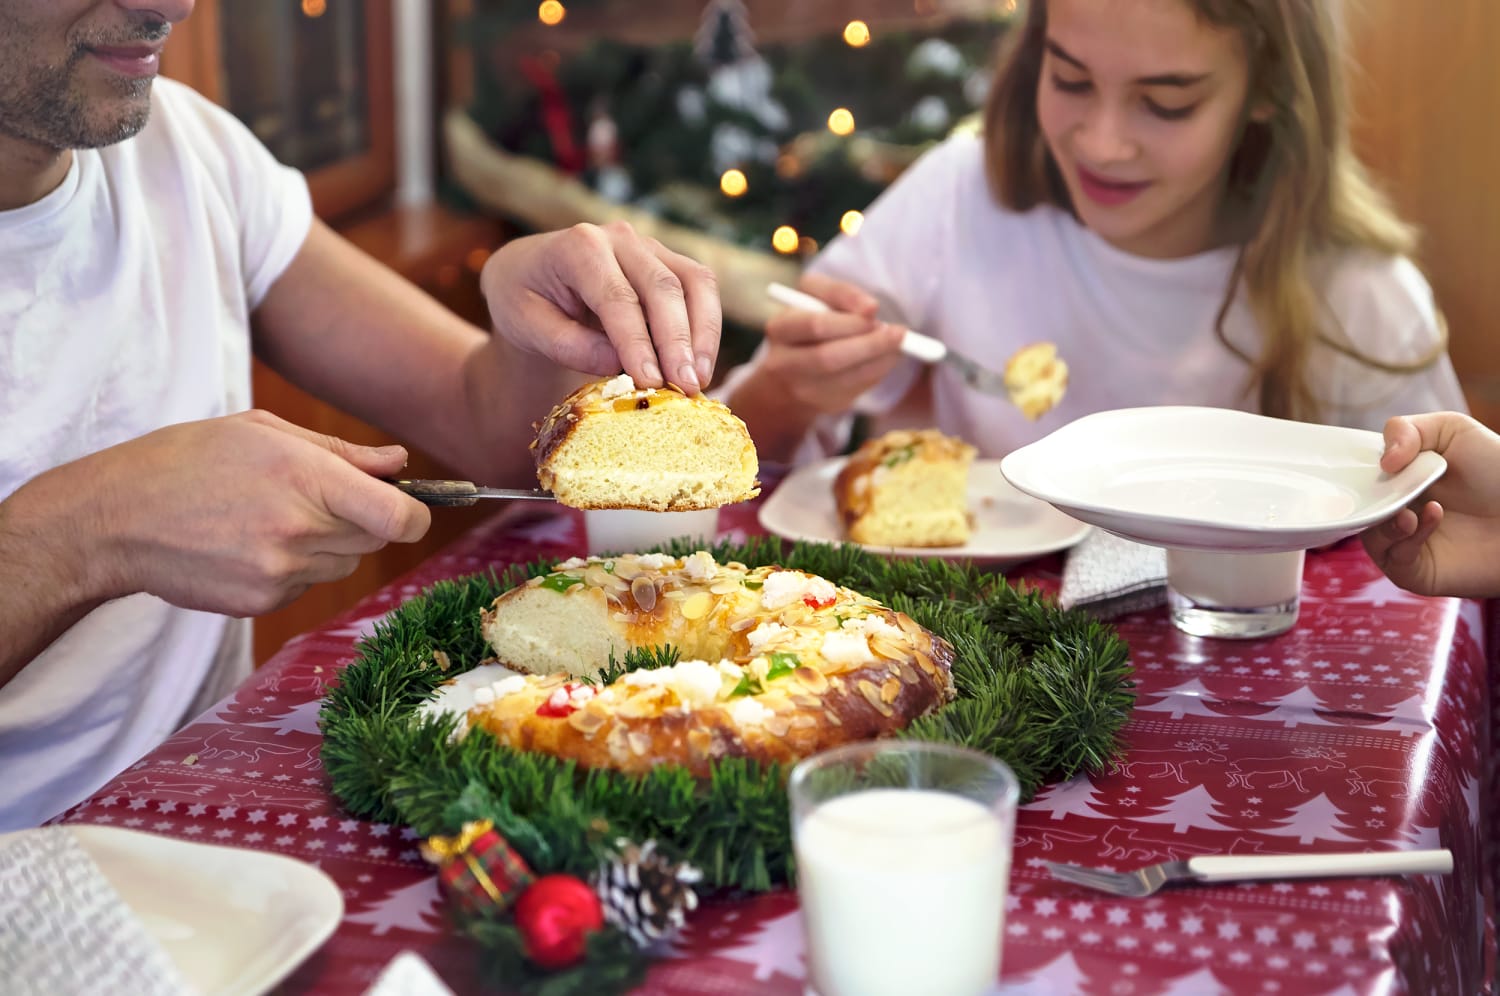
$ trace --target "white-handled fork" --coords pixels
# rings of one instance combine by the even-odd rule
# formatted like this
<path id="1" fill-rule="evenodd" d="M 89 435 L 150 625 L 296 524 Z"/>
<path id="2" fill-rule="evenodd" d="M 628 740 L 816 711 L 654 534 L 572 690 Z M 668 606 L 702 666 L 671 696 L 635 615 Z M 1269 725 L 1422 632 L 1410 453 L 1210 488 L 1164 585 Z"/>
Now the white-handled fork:
<path id="1" fill-rule="evenodd" d="M 1002 374 L 984 367 L 968 357 L 954 351 L 941 341 L 909 329 L 904 334 L 900 348 L 903 353 L 926 363 L 946 363 L 953 368 L 967 385 L 983 393 L 1010 398 L 1011 392 Z M 768 295 L 774 300 L 789 307 L 812 312 L 825 312 L 833 310 L 822 300 L 783 284 L 772 282 L 767 289 Z"/>
<path id="2" fill-rule="evenodd" d="M 1452 870 L 1452 855 L 1447 849 L 1413 851 L 1358 852 L 1282 855 L 1235 855 L 1199 856 L 1184 860 L 1164 862 L 1124 873 L 1076 865 L 1045 862 L 1052 878 L 1120 896 L 1136 898 L 1152 895 L 1168 884 L 1407 874 L 1449 874 Z"/>

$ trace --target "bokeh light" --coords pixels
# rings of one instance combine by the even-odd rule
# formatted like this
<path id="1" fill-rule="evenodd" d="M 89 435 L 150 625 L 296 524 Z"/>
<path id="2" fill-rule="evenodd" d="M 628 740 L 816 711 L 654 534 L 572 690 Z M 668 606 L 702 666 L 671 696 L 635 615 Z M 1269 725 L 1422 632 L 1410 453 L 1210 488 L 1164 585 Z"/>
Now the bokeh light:
<path id="1" fill-rule="evenodd" d="M 728 169 L 720 176 L 720 190 L 729 197 L 738 197 L 744 194 L 748 188 L 748 183 L 745 175 L 740 169 Z"/>
<path id="2" fill-rule="evenodd" d="M 800 236 L 792 226 L 784 225 L 777 228 L 772 235 L 772 245 L 775 250 L 784 254 L 791 254 L 797 251 L 800 241 Z"/>
<path id="3" fill-rule="evenodd" d="M 538 6 L 538 18 L 544 25 L 553 26 L 560 24 L 566 16 L 566 7 L 558 0 L 545 0 Z"/>
<path id="4" fill-rule="evenodd" d="M 828 127 L 835 135 L 846 136 L 855 131 L 855 122 L 853 114 L 848 109 L 840 107 L 834 110 L 828 117 Z"/>
<path id="5" fill-rule="evenodd" d="M 868 25 L 863 20 L 852 20 L 844 27 L 843 38 L 847 44 L 856 48 L 865 46 L 870 41 L 871 35 Z"/>
<path id="6" fill-rule="evenodd" d="M 840 229 L 845 235 L 852 236 L 857 234 L 863 222 L 863 214 L 857 210 L 849 210 L 842 215 L 840 221 Z"/>

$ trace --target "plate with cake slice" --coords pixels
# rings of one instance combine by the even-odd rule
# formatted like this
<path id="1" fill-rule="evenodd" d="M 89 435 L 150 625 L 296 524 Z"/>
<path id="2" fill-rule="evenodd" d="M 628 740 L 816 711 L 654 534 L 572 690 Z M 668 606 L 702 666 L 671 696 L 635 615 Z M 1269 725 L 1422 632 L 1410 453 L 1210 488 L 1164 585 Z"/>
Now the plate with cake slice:
<path id="1" fill-rule="evenodd" d="M 854 457 L 838 457 L 799 467 L 765 500 L 759 512 L 759 521 L 768 531 L 787 539 L 834 543 L 853 542 L 873 552 L 894 556 L 933 556 L 1012 564 L 1071 547 L 1084 538 L 1091 527 L 1014 488 L 1000 472 L 999 461 L 979 459 L 968 464 L 966 480 L 959 491 L 948 477 L 925 485 L 896 478 L 890 493 L 909 497 L 913 511 L 906 517 L 898 511 L 889 525 L 903 529 L 899 536 L 880 537 L 881 522 L 853 526 L 857 540 L 841 514 L 835 484 Z M 958 516 L 967 524 L 967 536 L 956 543 L 941 535 Z M 939 545 L 909 546 L 911 536 L 941 537 L 947 541 Z M 955 509 L 954 491 L 962 496 L 961 509 Z M 941 504 L 932 497 L 945 495 Z M 886 469 L 894 470 L 914 459 Z"/>

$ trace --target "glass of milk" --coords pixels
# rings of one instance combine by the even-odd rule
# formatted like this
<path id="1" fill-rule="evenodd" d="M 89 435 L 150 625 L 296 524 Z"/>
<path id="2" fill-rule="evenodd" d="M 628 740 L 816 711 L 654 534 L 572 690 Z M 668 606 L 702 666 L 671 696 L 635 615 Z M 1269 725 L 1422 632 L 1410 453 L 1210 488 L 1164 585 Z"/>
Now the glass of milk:
<path id="1" fill-rule="evenodd" d="M 1168 600 L 1172 621 L 1180 630 L 1196 636 L 1241 639 L 1271 636 L 1291 629 L 1298 617 L 1305 551 L 1265 553 L 1209 552 L 1168 548 L 1166 552 Z"/>
<path id="2" fill-rule="evenodd" d="M 645 552 L 679 537 L 687 537 L 711 543 L 716 536 L 718 509 L 678 512 L 660 512 L 624 509 L 586 510 L 584 516 L 588 552 L 592 555 L 615 553 Z"/>
<path id="3" fill-rule="evenodd" d="M 1016 777 L 1005 764 L 984 754 L 950 745 L 894 740 L 856 743 L 817 754 L 796 765 L 789 780 L 798 891 L 807 943 L 810 993 L 820 996 L 978 996 L 997 987 L 1018 788 Z"/>

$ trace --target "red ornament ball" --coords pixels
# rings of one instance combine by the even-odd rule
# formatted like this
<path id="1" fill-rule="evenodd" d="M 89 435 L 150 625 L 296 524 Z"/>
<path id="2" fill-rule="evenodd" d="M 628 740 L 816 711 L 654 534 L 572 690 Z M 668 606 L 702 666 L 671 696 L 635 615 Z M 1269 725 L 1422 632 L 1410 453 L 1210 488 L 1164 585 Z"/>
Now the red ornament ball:
<path id="1" fill-rule="evenodd" d="M 535 964 L 548 969 L 559 969 L 575 963 L 584 955 L 587 935 L 602 927 L 604 921 L 601 903 L 594 889 L 578 878 L 563 874 L 550 874 L 537 879 L 526 889 L 515 905 L 515 921 L 522 935 L 526 954 Z"/>

